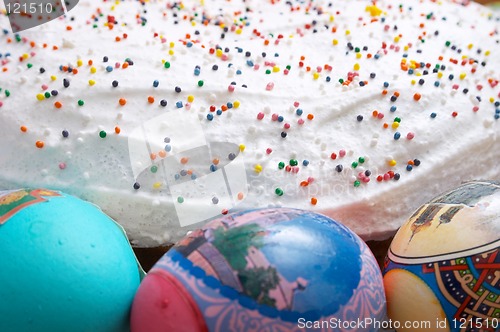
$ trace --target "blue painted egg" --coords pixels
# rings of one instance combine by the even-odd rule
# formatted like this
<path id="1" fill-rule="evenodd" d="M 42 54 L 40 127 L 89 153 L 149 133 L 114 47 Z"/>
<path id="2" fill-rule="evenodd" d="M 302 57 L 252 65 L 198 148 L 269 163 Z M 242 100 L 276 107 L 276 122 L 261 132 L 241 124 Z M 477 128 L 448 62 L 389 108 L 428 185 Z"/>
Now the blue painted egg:
<path id="1" fill-rule="evenodd" d="M 360 326 L 358 322 L 368 319 L 382 321 L 385 313 L 385 299 L 380 269 L 371 252 L 362 240 L 343 225 L 322 215 L 306 211 L 284 208 L 240 211 L 209 222 L 203 229 L 193 232 L 176 244 L 153 268 L 141 284 L 133 304 L 131 323 L 132 331 L 282 331 L 330 329 L 337 330 L 344 324 L 351 324 L 349 331 L 378 331 L 372 326 Z"/>
<path id="2" fill-rule="evenodd" d="M 95 206 L 89 203 L 57 191 L 41 189 L 23 189 L 0 192 L 0 331 L 127 331 L 129 327 L 129 313 L 133 298 L 143 274 L 122 228 Z"/>
<path id="3" fill-rule="evenodd" d="M 486 181 L 472 181 L 445 193 L 419 208 L 399 230 L 392 242 L 385 263 L 384 280 L 388 305 L 388 316 L 399 325 L 398 331 L 500 331 L 500 182 Z M 412 323 L 420 326 L 411 326 Z"/>

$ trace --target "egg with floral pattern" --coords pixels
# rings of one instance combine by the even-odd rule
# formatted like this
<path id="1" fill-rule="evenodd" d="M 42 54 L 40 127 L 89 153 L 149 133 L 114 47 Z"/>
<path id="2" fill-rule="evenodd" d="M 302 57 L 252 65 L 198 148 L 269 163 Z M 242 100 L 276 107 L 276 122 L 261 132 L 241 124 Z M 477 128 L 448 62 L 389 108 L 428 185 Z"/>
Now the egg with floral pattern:
<path id="1" fill-rule="evenodd" d="M 388 303 L 388 317 L 403 324 L 413 321 L 426 322 L 429 326 L 420 326 L 420 330 L 449 331 L 500 331 L 500 182 L 490 181 L 472 181 L 445 193 L 420 207 L 399 230 L 391 244 L 385 264 L 384 281 Z M 401 328 L 397 330 L 418 331 L 415 327 L 408 329 Z"/>

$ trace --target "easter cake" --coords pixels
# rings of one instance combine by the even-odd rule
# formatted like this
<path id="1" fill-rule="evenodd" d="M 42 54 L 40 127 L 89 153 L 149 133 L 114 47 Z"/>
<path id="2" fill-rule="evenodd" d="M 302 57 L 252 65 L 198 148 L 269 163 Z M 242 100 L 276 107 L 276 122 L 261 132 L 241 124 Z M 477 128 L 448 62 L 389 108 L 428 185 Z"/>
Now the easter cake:
<path id="1" fill-rule="evenodd" d="M 61 190 L 96 204 L 125 228 L 132 244 L 145 247 L 173 243 L 204 222 L 232 210 L 280 206 L 313 210 L 341 221 L 367 241 L 391 237 L 411 212 L 437 194 L 469 179 L 499 179 L 500 56 L 498 15 L 478 4 L 466 1 L 252 1 L 188 0 L 180 2 L 162 1 L 81 1 L 66 15 L 25 31 L 13 33 L 5 9 L 0 15 L 0 191 L 30 186 Z"/>

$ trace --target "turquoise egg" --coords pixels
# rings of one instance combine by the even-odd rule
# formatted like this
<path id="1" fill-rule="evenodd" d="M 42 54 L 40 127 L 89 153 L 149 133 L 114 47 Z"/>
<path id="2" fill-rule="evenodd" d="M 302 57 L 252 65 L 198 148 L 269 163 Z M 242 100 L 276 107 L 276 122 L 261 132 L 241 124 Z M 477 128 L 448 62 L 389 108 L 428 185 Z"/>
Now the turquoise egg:
<path id="1" fill-rule="evenodd" d="M 123 229 L 94 205 L 61 192 L 42 189 L 21 189 L 0 192 L 0 331 L 129 331 L 129 313 L 132 301 L 143 275 Z"/>

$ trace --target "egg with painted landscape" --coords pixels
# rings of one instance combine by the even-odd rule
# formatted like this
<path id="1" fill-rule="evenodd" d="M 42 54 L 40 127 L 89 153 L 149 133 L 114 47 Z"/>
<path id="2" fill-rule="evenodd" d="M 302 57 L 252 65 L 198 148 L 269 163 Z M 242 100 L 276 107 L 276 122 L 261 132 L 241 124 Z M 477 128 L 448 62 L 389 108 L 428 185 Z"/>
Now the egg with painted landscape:
<path id="1" fill-rule="evenodd" d="M 432 330 L 439 331 L 500 331 L 500 182 L 488 181 L 472 181 L 445 193 L 419 208 L 399 230 L 392 242 L 385 262 L 384 279 L 388 304 L 388 317 L 404 325 L 413 323 L 418 325 L 397 329 L 403 331 Z"/>
<path id="2" fill-rule="evenodd" d="M 129 316 L 131 304 L 143 274 L 122 228 L 96 206 L 77 198 L 58 191 L 43 189 L 20 189 L 0 192 L 0 331 L 89 331 L 116 332 L 129 330 Z"/>
<path id="3" fill-rule="evenodd" d="M 131 331 L 259 331 L 338 330 L 341 324 L 350 324 L 351 331 L 378 331 L 372 326 L 357 326 L 355 321 L 367 319 L 382 321 L 385 315 L 385 300 L 381 272 L 371 252 L 362 240 L 343 225 L 322 215 L 311 212 L 286 208 L 239 211 L 212 221 L 202 228 L 191 233 L 179 242 L 157 262 L 142 283 L 134 300 L 131 318 Z"/>

